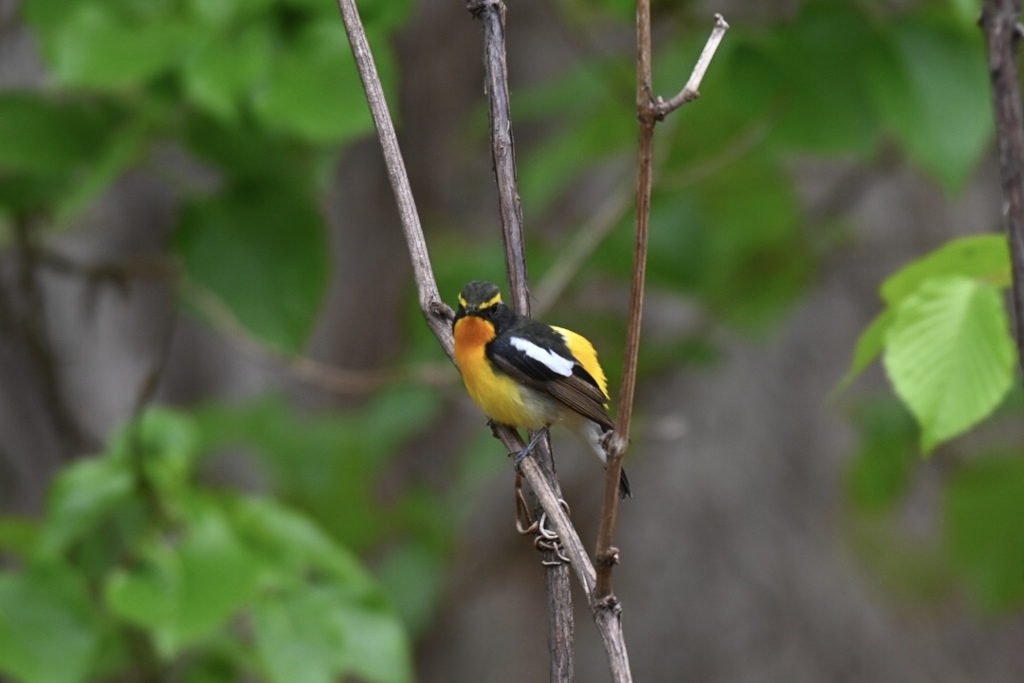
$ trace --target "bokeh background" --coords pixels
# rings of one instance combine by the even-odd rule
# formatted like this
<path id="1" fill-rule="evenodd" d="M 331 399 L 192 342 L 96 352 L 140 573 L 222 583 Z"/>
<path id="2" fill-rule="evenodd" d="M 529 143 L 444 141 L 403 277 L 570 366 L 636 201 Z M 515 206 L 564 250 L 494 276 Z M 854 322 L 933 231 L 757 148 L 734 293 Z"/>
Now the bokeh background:
<path id="1" fill-rule="evenodd" d="M 0 673 L 13 681 L 538 681 L 547 679 L 546 605 L 540 556 L 514 530 L 511 467 L 420 317 L 400 225 L 336 7 L 328 0 L 1 0 L 0 22 Z M 655 90 L 667 98 L 682 87 L 719 11 L 732 26 L 696 100 L 658 127 L 648 292 L 635 432 L 627 464 L 635 496 L 620 508 L 616 581 L 636 681 L 1010 682 L 1024 672 L 1024 499 L 1019 390 L 983 426 L 921 458 L 918 429 L 877 363 L 840 391 L 858 336 L 881 309 L 878 285 L 899 268 L 954 238 L 1000 230 L 1001 202 L 977 1 L 658 0 L 654 3 Z M 628 295 L 635 143 L 633 5 L 623 0 L 510 0 L 507 29 L 513 115 L 535 311 L 592 337 L 617 387 Z M 479 25 L 454 0 L 367 0 L 359 3 L 389 97 L 441 290 L 450 303 L 469 278 L 505 282 L 483 89 Z M 555 434 L 560 479 L 584 541 L 593 543 L 603 484 L 600 468 L 571 439 Z M 602 645 L 577 594 L 577 680 L 609 681 Z"/>

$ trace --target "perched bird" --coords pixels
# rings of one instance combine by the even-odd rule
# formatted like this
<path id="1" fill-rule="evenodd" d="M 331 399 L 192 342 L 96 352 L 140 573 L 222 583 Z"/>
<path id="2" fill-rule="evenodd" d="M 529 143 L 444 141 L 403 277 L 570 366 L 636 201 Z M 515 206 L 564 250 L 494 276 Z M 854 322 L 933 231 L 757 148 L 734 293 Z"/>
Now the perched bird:
<path id="1" fill-rule="evenodd" d="M 517 457 L 517 465 L 551 424 L 561 424 L 569 428 L 605 463 L 608 455 L 601 443 L 603 436 L 614 427 L 608 412 L 607 381 L 592 344 L 585 338 L 567 329 L 548 325 L 517 313 L 502 303 L 499 287 L 489 282 L 471 281 L 462 289 L 453 323 L 455 358 L 470 396 L 488 417 L 496 423 L 540 431 Z M 619 488 L 622 499 L 631 496 L 628 481 L 623 470 Z"/>

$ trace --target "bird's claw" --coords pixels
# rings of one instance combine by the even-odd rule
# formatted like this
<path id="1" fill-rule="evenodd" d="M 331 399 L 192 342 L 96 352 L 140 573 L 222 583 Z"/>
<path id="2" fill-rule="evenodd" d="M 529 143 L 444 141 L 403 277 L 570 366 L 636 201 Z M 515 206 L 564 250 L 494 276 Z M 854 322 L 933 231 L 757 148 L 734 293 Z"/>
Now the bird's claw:
<path id="1" fill-rule="evenodd" d="M 544 427 L 535 433 L 527 445 L 521 450 L 514 454 L 509 454 L 514 457 L 513 464 L 516 472 L 521 472 L 520 467 L 522 462 L 529 453 L 533 451 L 537 444 L 548 432 L 548 427 Z"/>
<path id="2" fill-rule="evenodd" d="M 537 523 L 537 529 L 534 544 L 537 549 L 543 551 L 551 551 L 556 559 L 546 560 L 542 560 L 542 566 L 557 566 L 564 563 L 568 563 L 569 559 L 563 554 L 561 541 L 557 533 L 547 527 L 547 517 L 546 513 L 542 513 Z"/>

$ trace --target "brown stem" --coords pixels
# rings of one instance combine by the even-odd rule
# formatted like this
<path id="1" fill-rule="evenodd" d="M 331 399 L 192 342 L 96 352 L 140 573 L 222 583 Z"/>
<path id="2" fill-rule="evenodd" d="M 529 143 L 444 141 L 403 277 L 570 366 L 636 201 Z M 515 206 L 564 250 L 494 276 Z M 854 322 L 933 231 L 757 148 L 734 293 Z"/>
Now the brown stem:
<path id="1" fill-rule="evenodd" d="M 1019 362 L 1024 366 L 1024 118 L 1022 112 L 1017 61 L 1021 10 L 1021 0 L 985 0 L 980 21 L 986 39 L 997 137 L 1004 206 L 1004 218 L 1011 257 L 1013 282 L 1012 294 Z"/>
<path id="2" fill-rule="evenodd" d="M 524 315 L 530 315 L 530 306 L 522 225 L 522 211 L 519 197 L 511 121 L 505 43 L 505 20 L 506 8 L 502 0 L 469 0 L 466 8 L 482 23 L 485 76 L 485 88 L 488 96 L 493 165 L 498 189 L 498 200 L 505 250 L 507 272 L 510 286 L 512 308 Z"/>
<path id="3" fill-rule="evenodd" d="M 614 541 L 619 498 L 618 488 L 622 459 L 629 443 L 635 388 L 643 304 L 653 168 L 653 139 L 656 123 L 670 112 L 696 98 L 685 93 L 695 93 L 728 26 L 721 14 L 715 16 L 715 26 L 686 86 L 680 94 L 667 104 L 652 94 L 652 61 L 649 0 L 637 0 L 637 112 L 639 123 L 636 193 L 636 226 L 629 317 L 618 412 L 615 429 L 608 442 L 607 476 L 595 557 L 596 585 L 594 597 L 595 611 L 603 619 L 618 621 L 619 603 L 613 592 L 612 579 L 613 568 L 619 557 Z"/>
<path id="4" fill-rule="evenodd" d="M 467 9 L 482 25 L 486 92 L 488 96 L 492 153 L 512 307 L 523 315 L 531 314 L 522 220 L 522 212 L 518 189 L 508 87 L 505 39 L 505 4 L 500 0 L 468 0 Z M 573 648 L 573 616 L 568 568 L 554 561 L 556 553 L 547 550 L 545 560 L 549 608 L 549 650 L 551 654 L 550 681 L 567 682 L 574 680 Z M 545 479 L 557 496 L 561 496 L 549 440 L 546 435 L 532 453 Z"/>
<path id="5" fill-rule="evenodd" d="M 395 131 L 365 32 L 354 0 L 337 0 L 353 54 L 377 131 L 407 244 L 417 284 L 421 309 L 428 325 L 438 339 L 449 358 L 454 360 L 451 324 L 452 312 L 439 295 L 422 229 Z"/>
<path id="6" fill-rule="evenodd" d="M 100 441 L 80 424 L 64 397 L 58 372 L 59 364 L 51 346 L 45 318 L 46 300 L 39 281 L 40 247 L 36 240 L 34 220 L 30 216 L 20 215 L 13 220 L 13 232 L 18 296 L 7 303 L 12 306 L 15 327 L 22 340 L 41 382 L 42 391 L 50 416 L 62 439 L 69 447 L 69 452 L 80 453 L 89 452 L 99 447 Z"/>
<path id="7" fill-rule="evenodd" d="M 338 0 L 341 12 L 379 136 L 393 191 L 400 208 L 399 214 L 411 257 L 422 310 L 428 323 L 446 354 L 453 359 L 453 339 L 450 324 L 452 312 L 440 299 L 408 180 L 377 74 L 354 0 Z M 559 496 L 551 486 L 534 459 L 526 458 L 521 467 L 523 474 L 538 497 L 553 529 L 558 533 L 571 564 L 589 596 L 592 590 L 594 572 L 579 537 L 559 502 Z M 522 450 L 523 444 L 514 430 L 502 427 L 496 431 L 511 452 Z"/>

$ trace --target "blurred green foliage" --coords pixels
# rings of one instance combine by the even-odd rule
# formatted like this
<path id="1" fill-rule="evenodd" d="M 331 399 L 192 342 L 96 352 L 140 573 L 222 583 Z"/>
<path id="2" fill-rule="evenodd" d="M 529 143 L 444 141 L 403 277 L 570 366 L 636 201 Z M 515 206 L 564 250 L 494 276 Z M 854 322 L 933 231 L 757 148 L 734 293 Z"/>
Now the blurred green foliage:
<path id="1" fill-rule="evenodd" d="M 0 670 L 25 682 L 78 681 L 129 674 L 151 679 L 172 663 L 181 681 L 237 680 L 245 674 L 270 681 L 326 682 L 351 673 L 367 681 L 398 682 L 412 680 L 410 649 L 406 630 L 387 595 L 357 558 L 308 517 L 268 497 L 214 489 L 197 483 L 198 468 L 214 435 L 195 417 L 164 409 L 151 409 L 115 437 L 108 451 L 67 467 L 53 484 L 46 514 L 38 523 L 8 520 L 0 534 L 0 549 L 16 560 L 19 568 L 0 571 Z"/>
<path id="2" fill-rule="evenodd" d="M 493 461 L 466 458 L 448 495 L 410 485 L 384 496 L 381 491 L 392 457 L 437 416 L 438 396 L 427 388 L 387 388 L 360 409 L 327 417 L 300 416 L 282 399 L 270 397 L 245 404 L 208 404 L 187 413 L 151 410 L 126 427 L 105 452 L 66 468 L 54 483 L 43 521 L 0 518 L 0 549 L 12 563 L 0 573 L 0 672 L 28 682 L 77 681 L 170 670 L 183 681 L 326 681 L 349 675 L 372 681 L 410 680 L 409 637 L 424 629 L 435 609 L 458 511 L 452 500 Z M 317 202 L 345 146 L 372 130 L 335 3 L 310 0 L 23 0 L 19 11 L 38 42 L 49 75 L 45 87 L 0 92 L 0 229 L 23 216 L 48 217 L 51 234 L 65 229 L 128 169 L 156 167 L 180 188 L 184 200 L 170 246 L 194 290 L 212 293 L 250 333 L 289 354 L 301 351 L 316 320 L 329 279 L 324 218 Z M 651 235 L 650 288 L 687 296 L 739 331 L 766 333 L 807 290 L 838 232 L 829 220 L 809 221 L 793 186 L 791 163 L 802 158 L 841 158 L 872 165 L 895 151 L 951 194 L 962 189 L 991 141 L 991 118 L 976 0 L 905 3 L 897 9 L 872 2 L 807 0 L 796 15 L 749 27 L 735 22 L 702 85 L 704 96 L 659 127 Z M 851 507 L 873 521 L 854 540 L 881 572 L 934 597 L 965 576 L 984 607 L 997 612 L 1024 602 L 1019 500 L 1024 500 L 1019 452 L 957 468 L 946 484 L 942 543 L 911 556 L 905 539 L 884 524 L 913 485 L 915 441 L 931 449 L 995 411 L 1007 390 L 1013 367 L 997 292 L 1008 283 L 1005 247 L 995 236 L 956 242 L 897 273 L 881 287 L 885 309 L 860 339 L 848 381 L 881 356 L 905 407 L 888 402 L 855 417 L 863 439 L 847 476 Z M 636 138 L 633 53 L 595 51 L 513 98 L 516 124 L 538 124 L 544 139 L 521 152 L 521 193 L 527 214 L 542 215 L 593 169 L 631 160 Z M 688 2 L 654 1 L 658 37 L 655 92 L 668 96 L 684 82 L 711 23 Z M 438 232 L 430 245 L 441 292 L 452 296 L 465 281 L 503 268 L 499 243 L 468 244 L 463 234 Z M 409 0 L 360 0 L 359 6 L 389 98 L 394 101 L 398 75 L 389 39 L 411 14 Z M 204 486 L 203 467 L 223 449 L 242 451 L 265 472 L 267 495 L 257 496 Z M 624 215 L 578 277 L 624 282 L 629 274 L 630 218 Z M 644 371 L 715 358 L 714 344 L 700 331 L 645 347 Z M 562 1 L 558 9 L 576 29 L 633 22 L 633 0 Z M 621 322 L 602 311 L 561 311 L 566 322 L 594 332 L 606 358 L 621 356 Z M 410 296 L 405 361 L 437 357 L 437 348 Z M 154 150 L 170 144 L 212 172 L 212 180 L 198 180 L 162 165 Z M 534 275 L 553 264 L 571 235 L 529 242 Z M 938 356 L 950 367 L 939 382 L 927 369 Z M 362 565 L 372 557 L 376 579 Z"/>
<path id="3" fill-rule="evenodd" d="M 1006 236 L 992 234 L 956 239 L 903 267 L 883 282 L 878 291 L 885 307 L 859 338 L 843 388 L 880 356 L 901 406 L 886 401 L 868 406 L 859 420 L 863 444 L 849 467 L 847 485 L 854 515 L 862 517 L 854 535 L 867 555 L 904 555 L 900 547 L 916 547 L 914 560 L 886 564 L 880 574 L 904 593 L 913 593 L 908 576 L 921 585 L 949 587 L 951 574 L 967 578 L 978 605 L 988 612 L 998 613 L 1024 605 L 1024 551 L 1020 502 L 1024 500 L 1024 480 L 1018 475 L 1024 461 L 1022 452 L 983 453 L 958 467 L 941 484 L 945 501 L 939 542 L 921 548 L 921 541 L 910 541 L 896 523 L 904 494 L 912 489 L 913 471 L 909 460 L 916 451 L 925 454 L 987 420 L 998 421 L 1001 405 L 1019 421 L 1019 394 L 1010 391 L 1019 381 L 1018 362 L 1004 298 L 1012 280 Z"/>
<path id="4" fill-rule="evenodd" d="M 881 284 L 880 295 L 887 306 L 858 339 L 851 368 L 840 385 L 845 386 L 881 354 L 896 393 L 908 405 L 921 427 L 921 449 L 928 454 L 935 446 L 961 434 L 992 413 L 1009 391 L 1014 379 L 1014 346 L 1000 293 L 1011 284 L 1009 253 L 1004 235 L 982 235 L 954 240 L 904 267 Z"/>

